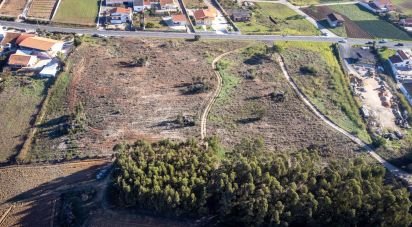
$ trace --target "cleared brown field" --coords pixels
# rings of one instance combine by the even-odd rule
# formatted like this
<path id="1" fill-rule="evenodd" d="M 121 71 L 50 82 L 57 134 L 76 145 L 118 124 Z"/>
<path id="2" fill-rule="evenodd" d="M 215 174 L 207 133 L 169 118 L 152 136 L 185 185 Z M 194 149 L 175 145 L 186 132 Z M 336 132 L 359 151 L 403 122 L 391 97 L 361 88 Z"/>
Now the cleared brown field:
<path id="1" fill-rule="evenodd" d="M 350 157 L 356 155 L 353 151 L 358 147 L 348 139 L 328 127 L 315 116 L 302 102 L 297 96 L 284 78 L 281 70 L 274 58 L 258 54 L 251 55 L 244 53 L 240 54 L 232 54 L 224 58 L 223 62 L 229 64 L 223 72 L 223 91 L 228 91 L 218 99 L 212 110 L 209 120 L 209 132 L 218 136 L 226 147 L 231 148 L 243 138 L 262 138 L 268 150 L 279 152 L 294 151 L 311 147 L 318 149 L 323 156 L 342 157 Z M 285 101 L 274 101 L 271 96 L 272 92 L 276 94 L 284 94 Z M 231 89 L 224 88 L 232 85 Z"/>
<path id="2" fill-rule="evenodd" d="M 31 17 L 43 19 L 50 20 L 53 12 L 53 10 L 57 2 L 56 0 L 33 0 L 28 13 L 28 16 Z"/>
<path id="3" fill-rule="evenodd" d="M 31 152 L 31 160 L 63 159 L 69 151 L 74 156 L 112 155 L 114 145 L 123 141 L 134 141 L 138 139 L 158 140 L 162 138 L 183 139 L 200 136 L 200 116 L 215 86 L 216 80 L 214 76 L 208 59 L 232 48 L 246 44 L 230 42 L 200 42 L 131 39 L 109 39 L 96 45 L 84 43 L 70 58 L 70 84 L 67 89 L 67 93 L 63 95 L 61 106 L 51 106 L 51 110 L 63 109 L 57 113 L 49 113 L 42 127 Z M 67 118 L 81 102 L 86 116 L 86 130 L 72 135 L 62 132 L 67 125 Z M 192 94 L 186 93 L 187 90 L 200 76 L 209 87 L 208 91 Z M 181 127 L 175 123 L 179 114 L 192 118 L 195 122 L 194 126 Z M 131 67 L 127 64 L 134 59 L 147 56 L 149 65 L 145 67 Z"/>
<path id="4" fill-rule="evenodd" d="M 0 15 L 4 15 L 16 17 L 22 13 L 25 6 L 27 2 L 27 0 L 4 0 L 3 6 L 0 9 Z"/>

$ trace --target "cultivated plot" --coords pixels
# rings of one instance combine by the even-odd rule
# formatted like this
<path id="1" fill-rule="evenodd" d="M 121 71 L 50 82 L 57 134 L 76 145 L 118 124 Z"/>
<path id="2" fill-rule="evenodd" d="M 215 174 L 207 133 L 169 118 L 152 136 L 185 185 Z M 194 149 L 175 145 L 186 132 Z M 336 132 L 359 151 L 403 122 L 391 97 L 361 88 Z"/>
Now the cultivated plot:
<path id="1" fill-rule="evenodd" d="M 52 22 L 70 24 L 75 24 L 87 26 L 91 26 L 95 25 L 98 15 L 99 4 L 99 0 L 85 0 L 81 1 L 75 0 L 62 0 L 58 9 L 57 13 L 54 18 Z"/>

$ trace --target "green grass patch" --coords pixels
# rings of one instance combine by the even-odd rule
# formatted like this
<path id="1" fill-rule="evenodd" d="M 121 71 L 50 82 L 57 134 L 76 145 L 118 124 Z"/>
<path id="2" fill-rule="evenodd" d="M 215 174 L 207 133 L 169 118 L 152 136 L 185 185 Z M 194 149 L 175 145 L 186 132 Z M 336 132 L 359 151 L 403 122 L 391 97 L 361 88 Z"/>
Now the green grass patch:
<path id="1" fill-rule="evenodd" d="M 281 4 L 273 3 L 256 3 L 256 7 L 253 11 L 251 21 L 247 22 L 236 22 L 237 27 L 238 26 L 242 33 L 247 34 L 270 34 L 305 35 L 319 35 L 320 33 L 315 27 L 304 18 L 300 16 L 286 6 Z"/>
<path id="2" fill-rule="evenodd" d="M 59 7 L 57 12 L 53 20 L 53 22 L 69 24 L 75 24 L 82 25 L 91 26 L 95 25 L 98 14 L 99 6 L 99 0 L 62 0 Z"/>
<path id="3" fill-rule="evenodd" d="M 386 48 L 388 49 L 381 49 L 383 48 L 379 49 L 378 54 L 379 54 L 379 58 L 384 61 L 388 60 L 389 58 L 390 57 L 396 54 L 396 51 L 392 49 Z"/>
<path id="4" fill-rule="evenodd" d="M 314 4 L 331 3 L 344 2 L 348 2 L 352 0 L 287 0 L 290 2 L 295 5 L 302 6 L 306 6 Z"/>
<path id="5" fill-rule="evenodd" d="M 392 3 L 404 14 L 409 15 L 407 16 L 412 16 L 412 4 L 410 0 L 392 0 Z"/>
<path id="6" fill-rule="evenodd" d="M 229 61 L 223 59 L 217 63 L 217 68 L 222 78 L 222 88 L 220 93 L 218 97 L 217 98 L 216 102 L 219 106 L 230 100 L 231 93 L 240 82 L 241 80 L 240 78 L 230 73 L 230 68 L 231 66 Z"/>
<path id="7" fill-rule="evenodd" d="M 48 84 L 48 80 L 42 79 L 32 79 L 28 78 L 23 80 L 27 81 L 23 84 L 20 80 L 21 79 L 13 76 L 7 79 L 4 91 L 0 93 L 0 162 L 5 162 L 14 154 L 19 151 L 19 147 L 24 141 L 24 136 L 27 135 L 28 130 L 31 126 L 42 101 L 45 96 Z"/>
<path id="8" fill-rule="evenodd" d="M 326 43 L 290 42 L 279 43 L 285 48 L 283 54 L 289 72 L 302 91 L 319 110 L 327 116 L 335 123 L 349 132 L 356 135 L 365 142 L 371 142 L 370 136 L 366 130 L 366 127 L 359 113 L 359 105 L 353 96 L 349 88 L 349 80 L 343 72 L 336 57 L 333 52 L 333 47 Z M 315 72 L 314 75 L 302 74 L 302 68 L 314 68 Z"/>
<path id="9" fill-rule="evenodd" d="M 337 12 L 346 16 L 356 23 L 358 26 L 371 35 L 377 38 L 384 38 L 406 40 L 412 40 L 412 38 L 405 32 L 397 28 L 397 27 L 373 14 L 372 14 L 364 9 L 359 5 L 333 5 L 329 7 Z"/>

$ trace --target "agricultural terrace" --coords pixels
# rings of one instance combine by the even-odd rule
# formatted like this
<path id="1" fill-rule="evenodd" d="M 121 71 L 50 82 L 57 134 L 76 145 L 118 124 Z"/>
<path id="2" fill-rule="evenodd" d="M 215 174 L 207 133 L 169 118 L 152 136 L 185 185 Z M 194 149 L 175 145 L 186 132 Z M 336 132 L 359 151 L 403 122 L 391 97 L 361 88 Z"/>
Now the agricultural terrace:
<path id="1" fill-rule="evenodd" d="M 315 4 L 322 4 L 331 3 L 348 2 L 352 0 L 287 0 L 290 2 L 295 5 L 302 6 L 307 6 Z"/>
<path id="2" fill-rule="evenodd" d="M 89 26 L 93 26 L 96 22 L 98 14 L 99 6 L 99 0 L 84 0 L 80 1 L 76 0 L 62 0 L 59 7 L 54 19 L 53 18 L 53 22 L 59 23 L 74 24 Z"/>
<path id="3" fill-rule="evenodd" d="M 349 80 L 343 73 L 336 57 L 333 52 L 333 48 L 330 44 L 322 43 L 288 42 L 283 42 L 279 44 L 285 49 L 282 53 L 288 71 L 296 83 L 302 91 L 318 109 L 328 117 L 335 123 L 349 132 L 356 135 L 366 142 L 370 142 L 370 138 L 367 131 L 364 123 L 359 113 L 359 105 L 351 93 L 349 86 Z"/>
<path id="4" fill-rule="evenodd" d="M 402 39 L 400 40 L 412 40 L 412 38 L 405 32 L 399 29 L 390 23 L 380 19 L 378 16 L 372 14 L 365 10 L 359 5 L 333 5 L 329 7 L 333 10 L 344 15 L 358 25 L 358 26 L 371 35 L 377 38 Z"/>
<path id="5" fill-rule="evenodd" d="M 412 16 L 412 1 L 408 0 L 392 0 L 392 2 L 397 8 L 399 10 L 403 13 L 408 15 L 411 16 Z"/>
<path id="6" fill-rule="evenodd" d="M 327 126 L 312 113 L 295 94 L 284 77 L 274 55 L 267 54 L 265 45 L 259 44 L 228 55 L 222 59 L 217 65 L 223 80 L 223 86 L 220 94 L 209 115 L 208 132 L 220 138 L 227 150 L 233 149 L 242 139 L 251 137 L 262 138 L 267 149 L 276 152 L 295 151 L 315 146 L 323 155 L 331 157 L 352 157 L 357 146 L 348 139 Z"/>
<path id="7" fill-rule="evenodd" d="M 27 1 L 28 0 L 3 0 L 4 2 L 3 4 L 2 2 L 2 7 L 0 9 L 0 15 L 4 15 L 9 16 L 16 17 L 22 13 Z"/>
<path id="8" fill-rule="evenodd" d="M 319 31 L 303 17 L 297 14 L 292 10 L 286 6 L 282 4 L 272 3 L 256 3 L 256 7 L 253 11 L 251 21 L 247 22 L 236 22 L 236 24 L 244 34 L 270 34 L 305 35 L 318 35 Z"/>
<path id="9" fill-rule="evenodd" d="M 52 16 L 53 10 L 57 2 L 56 0 L 33 0 L 30 7 L 28 14 L 29 17 L 31 17 L 43 19 L 50 20 Z"/>
<path id="10" fill-rule="evenodd" d="M 36 114 L 45 95 L 46 85 L 46 80 L 29 79 L 20 77 L 6 76 L 4 74 L 1 76 L 5 81 L 0 84 L 0 153 L 0 163 L 7 161 L 19 151 L 24 141 L 29 129 L 34 122 Z"/>

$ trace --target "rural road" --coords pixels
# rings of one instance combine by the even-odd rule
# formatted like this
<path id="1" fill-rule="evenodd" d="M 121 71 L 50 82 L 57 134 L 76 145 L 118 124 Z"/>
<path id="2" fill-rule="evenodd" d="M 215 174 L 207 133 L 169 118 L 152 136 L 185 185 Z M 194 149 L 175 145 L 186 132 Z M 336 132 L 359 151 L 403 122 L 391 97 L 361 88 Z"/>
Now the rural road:
<path id="1" fill-rule="evenodd" d="M 211 109 L 216 100 L 220 93 L 222 88 L 222 78 L 219 71 L 218 71 L 216 66 L 217 62 L 223 58 L 223 57 L 236 51 L 238 50 L 234 50 L 222 54 L 218 56 L 213 60 L 212 64 L 212 68 L 217 79 L 218 83 L 217 82 L 217 87 L 211 98 L 204 111 L 201 118 L 201 138 L 203 141 L 206 137 L 207 129 L 207 119 Z"/>
<path id="2" fill-rule="evenodd" d="M 71 33 L 92 35 L 96 34 L 104 36 L 119 37 L 129 37 L 152 38 L 167 38 L 194 39 L 195 34 L 171 32 L 158 32 L 138 31 L 134 32 L 126 31 L 110 31 L 93 29 L 56 27 L 54 26 L 30 24 L 7 21 L 0 20 L 0 25 L 3 26 L 19 29 L 30 30 L 34 30 L 39 29 L 54 32 Z M 252 35 L 230 34 L 214 34 L 208 33 L 206 34 L 198 34 L 203 39 L 235 40 L 240 41 L 244 40 L 253 41 L 293 41 L 316 42 L 323 42 L 336 43 L 344 39 L 340 37 L 312 36 L 292 36 L 270 35 Z M 348 44 L 357 45 L 362 45 L 371 40 L 347 38 L 346 40 Z M 392 48 L 400 48 L 395 46 L 399 41 L 391 41 L 382 45 Z M 412 48 L 412 41 L 402 41 L 404 48 Z"/>
<path id="3" fill-rule="evenodd" d="M 395 176 L 399 178 L 408 184 L 408 187 L 411 192 L 412 188 L 412 175 L 394 166 L 382 158 L 370 147 L 365 143 L 355 136 L 354 136 L 334 123 L 318 110 L 301 91 L 293 80 L 288 73 L 282 57 L 278 56 L 278 61 L 284 76 L 298 96 L 311 111 L 319 118 L 324 122 L 335 130 L 341 133 L 363 148 L 376 160 L 380 163 L 390 172 Z"/>

